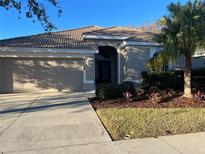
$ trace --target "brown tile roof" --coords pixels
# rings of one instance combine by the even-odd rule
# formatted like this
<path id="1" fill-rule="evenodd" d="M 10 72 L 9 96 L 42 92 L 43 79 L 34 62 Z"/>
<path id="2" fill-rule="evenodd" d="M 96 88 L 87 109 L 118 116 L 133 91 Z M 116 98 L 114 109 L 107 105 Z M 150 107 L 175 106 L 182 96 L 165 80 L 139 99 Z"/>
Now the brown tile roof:
<path id="1" fill-rule="evenodd" d="M 89 27 L 84 27 L 76 29 L 67 30 L 63 31 L 55 32 L 49 33 L 51 34 L 46 33 L 34 35 L 22 37 L 13 38 L 9 39 L 0 40 L 0 47 L 19 47 L 38 48 L 60 48 L 79 49 L 97 49 L 97 48 L 94 41 L 90 40 L 82 40 L 82 33 L 89 32 L 94 30 L 98 30 L 103 28 L 102 27 L 94 26 L 87 26 Z"/>
<path id="2" fill-rule="evenodd" d="M 39 48 L 52 48 L 73 49 L 97 49 L 97 47 L 95 43 L 95 41 L 87 39 L 85 40 L 82 39 L 83 34 L 97 35 L 118 36 L 126 36 L 129 38 L 125 40 L 136 41 L 152 41 L 152 39 L 153 33 L 147 32 L 141 29 L 125 27 L 115 27 L 105 28 L 97 26 L 86 26 L 88 27 L 84 27 L 80 28 L 56 32 L 49 33 L 51 34 L 46 33 L 34 35 L 22 37 L 18 37 L 9 39 L 0 40 L 0 47 L 18 47 Z"/>
<path id="3" fill-rule="evenodd" d="M 84 34 L 95 35 L 113 36 L 126 36 L 129 38 L 126 40 L 139 41 L 143 41 L 147 42 L 148 41 L 152 41 L 153 33 L 144 31 L 143 29 L 137 28 L 123 27 L 115 26 L 117 27 L 113 27 L 101 29 L 89 32 L 84 33 Z"/>

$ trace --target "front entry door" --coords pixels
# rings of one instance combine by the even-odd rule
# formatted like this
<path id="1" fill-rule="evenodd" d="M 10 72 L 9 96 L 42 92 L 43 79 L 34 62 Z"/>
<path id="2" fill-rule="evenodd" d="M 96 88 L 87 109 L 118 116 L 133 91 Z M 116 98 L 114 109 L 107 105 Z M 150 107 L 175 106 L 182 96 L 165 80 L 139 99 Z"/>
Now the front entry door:
<path id="1" fill-rule="evenodd" d="M 95 72 L 96 72 L 95 76 L 97 85 L 99 83 L 111 83 L 111 61 L 96 61 Z"/>

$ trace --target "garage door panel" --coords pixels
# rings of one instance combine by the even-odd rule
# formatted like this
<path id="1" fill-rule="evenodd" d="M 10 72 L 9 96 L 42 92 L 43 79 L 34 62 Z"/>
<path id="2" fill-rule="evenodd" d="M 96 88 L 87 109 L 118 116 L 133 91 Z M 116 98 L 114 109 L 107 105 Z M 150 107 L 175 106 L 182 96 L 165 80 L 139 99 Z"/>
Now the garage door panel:
<path id="1" fill-rule="evenodd" d="M 10 60 L 11 66 L 13 63 L 13 91 L 16 92 L 29 92 L 50 91 L 60 91 L 64 90 L 73 91 L 78 91 L 82 90 L 83 86 L 83 81 L 82 60 L 80 59 L 19 59 L 17 60 Z"/>

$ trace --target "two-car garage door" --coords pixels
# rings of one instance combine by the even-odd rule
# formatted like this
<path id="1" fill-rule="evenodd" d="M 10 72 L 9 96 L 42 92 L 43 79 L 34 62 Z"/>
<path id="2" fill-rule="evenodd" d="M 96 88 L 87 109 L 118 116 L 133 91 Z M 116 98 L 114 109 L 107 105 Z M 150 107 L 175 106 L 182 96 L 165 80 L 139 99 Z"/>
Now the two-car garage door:
<path id="1" fill-rule="evenodd" d="M 54 91 L 60 91 L 64 90 L 73 91 L 82 91 L 83 87 L 83 76 L 82 63 L 82 59 L 44 59 L 33 58 L 33 59 L 24 58 L 18 59 L 20 58 L 5 58 L 0 60 L 0 88 L 2 93 L 19 92 L 31 92 Z"/>

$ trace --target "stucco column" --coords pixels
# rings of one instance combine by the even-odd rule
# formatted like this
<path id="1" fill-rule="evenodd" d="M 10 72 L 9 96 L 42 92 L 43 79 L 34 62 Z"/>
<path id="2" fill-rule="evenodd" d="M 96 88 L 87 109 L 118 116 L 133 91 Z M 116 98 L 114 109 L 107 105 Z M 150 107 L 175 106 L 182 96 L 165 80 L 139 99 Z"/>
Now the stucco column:
<path id="1" fill-rule="evenodd" d="M 121 64 L 120 66 L 121 62 L 121 49 L 119 48 L 117 48 L 117 64 L 118 68 L 117 66 L 118 72 L 117 70 L 118 74 L 117 77 L 118 75 L 118 84 L 122 83 L 121 82 Z"/>
<path id="2" fill-rule="evenodd" d="M 122 83 L 123 81 L 124 83 L 125 77 L 125 72 L 126 58 L 125 49 L 119 48 L 117 48 L 117 58 L 118 72 L 117 70 L 118 74 L 118 84 Z"/>
<path id="3" fill-rule="evenodd" d="M 94 56 L 90 56 L 88 57 L 84 57 L 83 60 L 83 86 L 84 86 L 83 88 L 86 92 L 93 91 L 94 93 L 95 89 L 95 63 Z"/>

